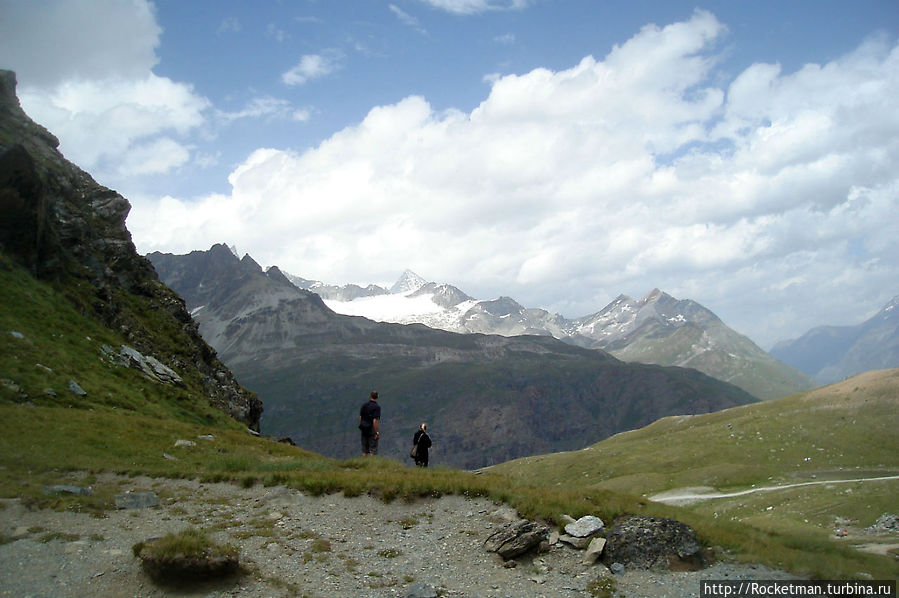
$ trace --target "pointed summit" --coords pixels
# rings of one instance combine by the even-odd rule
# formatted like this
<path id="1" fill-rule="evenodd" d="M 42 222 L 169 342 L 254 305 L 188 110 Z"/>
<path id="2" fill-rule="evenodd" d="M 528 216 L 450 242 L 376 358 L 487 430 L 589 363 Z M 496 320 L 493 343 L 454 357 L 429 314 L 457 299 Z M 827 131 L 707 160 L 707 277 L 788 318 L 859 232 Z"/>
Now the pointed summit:
<path id="1" fill-rule="evenodd" d="M 408 269 L 406 269 L 394 285 L 390 289 L 390 294 L 406 294 L 414 292 L 418 290 L 428 282 L 426 280 Z"/>

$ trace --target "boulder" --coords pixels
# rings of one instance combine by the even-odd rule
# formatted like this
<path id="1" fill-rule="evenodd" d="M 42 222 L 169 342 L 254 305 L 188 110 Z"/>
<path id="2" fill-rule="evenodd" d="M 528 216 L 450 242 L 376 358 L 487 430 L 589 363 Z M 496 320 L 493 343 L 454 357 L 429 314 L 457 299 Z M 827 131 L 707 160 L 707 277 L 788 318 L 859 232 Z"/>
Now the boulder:
<path id="1" fill-rule="evenodd" d="M 535 548 L 547 539 L 549 531 L 548 527 L 526 520 L 520 520 L 514 523 L 506 524 L 489 536 L 484 543 L 485 550 L 499 554 L 505 560 L 509 560 L 525 553 Z"/>
<path id="2" fill-rule="evenodd" d="M 578 538 L 588 538 L 593 536 L 599 532 L 604 528 L 604 522 L 598 517 L 588 515 L 565 525 L 565 532 L 570 536 Z"/>
<path id="3" fill-rule="evenodd" d="M 626 516 L 617 520 L 608 532 L 602 558 L 607 565 L 618 563 L 632 569 L 670 568 L 686 568 L 696 570 L 706 567 L 708 562 L 693 529 L 684 523 L 670 519 L 644 516 Z"/>

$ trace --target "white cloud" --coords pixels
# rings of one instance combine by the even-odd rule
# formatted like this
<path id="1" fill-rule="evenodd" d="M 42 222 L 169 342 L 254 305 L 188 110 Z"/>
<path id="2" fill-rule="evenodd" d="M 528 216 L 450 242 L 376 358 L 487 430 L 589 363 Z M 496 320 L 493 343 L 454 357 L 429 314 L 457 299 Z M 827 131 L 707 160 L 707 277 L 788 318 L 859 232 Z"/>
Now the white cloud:
<path id="1" fill-rule="evenodd" d="M 420 0 L 423 2 L 435 8 L 456 14 L 465 15 L 477 14 L 489 11 L 504 10 L 517 10 L 525 8 L 532 3 L 532 0 Z"/>
<path id="2" fill-rule="evenodd" d="M 324 77 L 342 68 L 343 56 L 338 50 L 328 50 L 320 54 L 305 54 L 296 65 L 282 74 L 282 82 L 290 86 L 302 85 L 311 80 Z"/>
<path id="3" fill-rule="evenodd" d="M 427 32 L 421 27 L 419 20 L 415 17 L 404 11 L 400 8 L 393 4 L 389 4 L 389 9 L 401 22 L 416 31 L 423 34 Z"/>
<path id="4" fill-rule="evenodd" d="M 501 293 L 575 317 L 596 311 L 619 293 L 641 294 L 655 287 L 706 303 L 729 323 L 765 345 L 782 336 L 787 319 L 800 331 L 823 321 L 802 321 L 810 315 L 790 307 L 828 297 L 824 313 L 843 314 L 878 280 L 885 289 L 899 280 L 899 242 L 895 234 L 899 200 L 899 114 L 894 108 L 899 92 L 899 47 L 874 38 L 837 61 L 788 73 L 773 65 L 752 65 L 725 88 L 716 86 L 714 46 L 727 31 L 712 15 L 699 11 L 688 21 L 661 28 L 650 25 L 600 60 L 588 56 L 570 69 L 555 72 L 543 69 L 496 78 L 488 97 L 473 112 L 436 112 L 423 97 L 373 108 L 364 119 L 302 154 L 266 148 L 255 152 L 230 175 L 231 194 L 190 203 L 168 198 L 153 215 L 129 222 L 141 250 L 188 251 L 222 241 L 243 246 L 262 264 L 276 264 L 301 276 L 334 282 L 392 280 L 404 266 L 484 297 Z M 748 309 L 746 296 L 765 294 Z"/>
<path id="5" fill-rule="evenodd" d="M 106 184 L 114 184 L 128 177 L 169 172 L 190 160 L 190 149 L 184 138 L 203 123 L 210 103 L 188 86 L 153 74 L 161 30 L 156 22 L 153 5 L 142 0 L 103 0 L 87 3 L 53 0 L 38 2 L 3 2 L 0 23 L 0 52 L 7 66 L 17 72 L 19 98 L 25 111 L 59 137 L 63 154 Z"/>
<path id="6" fill-rule="evenodd" d="M 160 28 L 155 21 L 153 4 L 142 0 L 96 0 L 89 3 L 54 0 L 35 2 L 3 0 L 0 4 L 0 53 L 5 68 L 16 70 L 20 82 L 25 81 L 34 86 L 51 87 L 69 79 L 142 78 L 157 64 L 155 49 L 159 44 Z"/>
<path id="7" fill-rule="evenodd" d="M 261 96 L 251 99 L 241 110 L 234 112 L 220 111 L 216 112 L 217 117 L 227 122 L 249 118 L 257 119 L 262 118 L 271 118 L 286 119 L 298 121 L 307 121 L 312 117 L 309 109 L 296 109 L 288 100 L 267 96 Z"/>
<path id="8" fill-rule="evenodd" d="M 30 116 L 56 133 L 61 140 L 61 149 L 68 158 L 101 180 L 116 179 L 122 176 L 165 172 L 186 162 L 190 156 L 186 145 L 172 138 L 170 134 L 184 135 L 202 124 L 209 104 L 205 98 L 197 96 L 189 86 L 150 74 L 141 79 L 67 80 L 48 90 L 24 85 L 18 90 L 22 106 Z"/>

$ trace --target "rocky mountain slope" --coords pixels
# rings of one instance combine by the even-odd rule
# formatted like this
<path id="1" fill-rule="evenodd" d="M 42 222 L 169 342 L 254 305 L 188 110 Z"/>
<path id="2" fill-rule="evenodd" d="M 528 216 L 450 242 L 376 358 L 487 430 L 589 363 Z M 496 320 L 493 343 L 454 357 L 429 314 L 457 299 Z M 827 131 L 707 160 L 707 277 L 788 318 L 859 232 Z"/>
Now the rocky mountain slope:
<path id="1" fill-rule="evenodd" d="M 267 405 L 263 425 L 265 433 L 290 436 L 298 445 L 330 456 L 345 457 L 358 454 L 358 409 L 372 388 L 380 390 L 384 421 L 381 453 L 405 460 L 413 432 L 421 421 L 428 421 L 435 444 L 431 454 L 433 463 L 475 467 L 533 453 L 578 448 L 622 430 L 641 426 L 665 414 L 707 412 L 755 400 L 746 392 L 694 370 L 625 363 L 600 350 L 581 348 L 547 336 L 511 336 L 456 334 L 419 325 L 400 325 L 335 314 L 316 294 L 296 288 L 276 267 L 264 272 L 248 255 L 239 260 L 224 244 L 183 256 L 155 253 L 148 256 L 162 279 L 183 297 L 205 336 L 243 384 L 259 393 Z"/>
<path id="2" fill-rule="evenodd" d="M 241 387 L 200 336 L 181 299 L 161 283 L 149 262 L 137 254 L 124 221 L 131 207 L 121 195 L 96 183 L 89 175 L 65 159 L 58 149 L 58 141 L 50 132 L 31 121 L 22 110 L 15 94 L 15 73 L 0 70 L 0 243 L 4 280 L 10 285 L 27 286 L 14 280 L 20 268 L 45 285 L 38 292 L 53 294 L 49 302 L 64 305 L 75 313 L 65 324 L 74 327 L 73 318 L 85 318 L 109 331 L 112 338 L 121 338 L 128 348 L 107 348 L 107 356 L 117 361 L 138 354 L 145 364 L 159 365 L 159 370 L 173 372 L 184 404 L 180 408 L 185 416 L 192 410 L 204 411 L 195 401 L 208 403 L 252 428 L 258 428 L 262 405 L 258 398 Z M 16 363 L 18 352 L 28 350 L 37 341 L 19 332 L 22 341 L 11 358 L 3 357 L 5 386 L 15 398 L 41 396 L 50 401 L 53 395 L 29 385 L 42 382 L 29 370 Z M 28 305 L 16 293 L 22 289 L 5 288 L 4 309 L 7 326 L 29 326 Z M 49 375 L 53 370 L 52 355 L 44 355 L 42 364 Z M 71 357 L 75 348 L 61 350 L 60 360 Z M 51 314 L 44 314 L 46 321 L 55 321 Z M 53 336 L 61 343 L 60 331 Z"/>
<path id="3" fill-rule="evenodd" d="M 603 348 L 622 360 L 695 368 L 709 375 L 736 385 L 762 399 L 772 399 L 811 388 L 814 384 L 806 375 L 772 357 L 749 339 L 728 327 L 711 311 L 692 300 L 679 300 L 655 288 L 639 301 L 622 295 L 598 313 L 576 320 L 570 340 L 578 345 Z"/>
<path id="4" fill-rule="evenodd" d="M 806 373 L 822 384 L 831 383 L 867 370 L 899 367 L 899 296 L 896 296 L 876 314 L 862 323 L 852 326 L 822 326 L 814 328 L 799 338 L 780 342 L 771 349 L 771 354 L 780 360 Z"/>
<path id="5" fill-rule="evenodd" d="M 692 368 L 740 387 L 761 399 L 776 398 L 811 388 L 814 384 L 808 376 L 771 356 L 746 337 L 731 329 L 709 310 L 692 300 L 678 300 L 656 289 L 639 300 L 622 295 L 597 313 L 571 320 L 542 309 L 526 308 L 508 296 L 492 300 L 476 300 L 451 285 L 433 283 L 407 270 L 390 290 L 373 285 L 363 289 L 355 285 L 337 287 L 288 275 L 289 279 L 301 288 L 320 294 L 328 306 L 338 313 L 363 316 L 379 321 L 399 323 L 418 323 L 452 332 L 515 335 L 538 335 L 551 336 L 579 346 L 602 349 L 625 361 Z"/>

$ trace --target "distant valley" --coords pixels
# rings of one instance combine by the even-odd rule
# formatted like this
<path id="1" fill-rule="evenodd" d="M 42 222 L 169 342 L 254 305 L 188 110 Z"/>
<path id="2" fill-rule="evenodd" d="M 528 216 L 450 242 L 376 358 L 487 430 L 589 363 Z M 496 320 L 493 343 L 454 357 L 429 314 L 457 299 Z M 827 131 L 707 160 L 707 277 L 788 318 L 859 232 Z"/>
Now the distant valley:
<path id="1" fill-rule="evenodd" d="M 289 436 L 300 446 L 331 456 L 346 457 L 359 453 L 356 426 L 359 407 L 373 387 L 381 392 L 385 423 L 383 454 L 404 458 L 418 423 L 428 421 L 435 443 L 432 458 L 435 462 L 471 468 L 530 454 L 578 448 L 620 431 L 644 425 L 664 415 L 708 412 L 757 400 L 741 389 L 692 369 L 623 362 L 601 350 L 581 347 L 547 336 L 509 336 L 453 333 L 416 324 L 383 323 L 333 312 L 317 294 L 296 287 L 276 266 L 265 271 L 248 255 L 239 259 L 223 244 L 181 256 L 157 253 L 148 256 L 162 280 L 184 298 L 203 335 L 243 384 L 260 395 L 266 404 L 261 427 L 268 434 Z"/>

